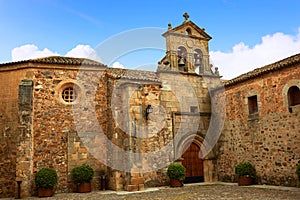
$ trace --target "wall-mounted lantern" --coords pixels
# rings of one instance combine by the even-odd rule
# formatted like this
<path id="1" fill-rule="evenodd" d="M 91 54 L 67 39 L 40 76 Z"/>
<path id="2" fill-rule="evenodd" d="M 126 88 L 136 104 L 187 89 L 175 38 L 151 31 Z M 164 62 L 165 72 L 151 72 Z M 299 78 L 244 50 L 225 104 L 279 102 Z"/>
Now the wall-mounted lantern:
<path id="1" fill-rule="evenodd" d="M 145 116 L 147 121 L 149 118 L 149 114 L 153 112 L 153 107 L 151 105 L 147 105 L 146 109 L 146 113 L 145 114 L 147 115 Z"/>

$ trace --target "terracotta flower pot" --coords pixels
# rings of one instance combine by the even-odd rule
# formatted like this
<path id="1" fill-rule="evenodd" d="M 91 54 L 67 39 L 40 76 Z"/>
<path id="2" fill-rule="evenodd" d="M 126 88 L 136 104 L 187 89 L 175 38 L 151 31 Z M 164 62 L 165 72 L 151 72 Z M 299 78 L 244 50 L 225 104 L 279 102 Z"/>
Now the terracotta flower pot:
<path id="1" fill-rule="evenodd" d="M 38 196 L 41 197 L 49 197 L 53 196 L 53 189 L 50 189 L 38 188 Z"/>
<path id="2" fill-rule="evenodd" d="M 243 186 L 252 185 L 253 184 L 252 177 L 248 176 L 239 176 L 238 179 L 238 184 L 239 186 Z"/>
<path id="3" fill-rule="evenodd" d="M 79 184 L 77 188 L 77 192 L 82 193 L 92 192 L 91 191 L 91 183 L 90 182 L 88 183 Z"/>
<path id="4" fill-rule="evenodd" d="M 177 179 L 170 178 L 170 186 L 173 187 L 183 187 L 183 185 L 182 181 L 181 181 Z"/>

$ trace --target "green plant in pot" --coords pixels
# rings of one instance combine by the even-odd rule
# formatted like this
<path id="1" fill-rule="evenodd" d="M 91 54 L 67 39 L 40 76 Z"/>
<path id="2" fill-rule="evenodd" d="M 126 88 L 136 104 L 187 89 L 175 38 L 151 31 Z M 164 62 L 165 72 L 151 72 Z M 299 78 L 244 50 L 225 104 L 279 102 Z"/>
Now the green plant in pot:
<path id="1" fill-rule="evenodd" d="M 256 175 L 255 169 L 252 165 L 251 163 L 247 162 L 242 162 L 237 165 L 235 169 L 235 172 L 238 178 L 238 185 L 240 186 L 251 185 L 253 182 L 254 177 L 255 179 L 255 173 Z"/>
<path id="2" fill-rule="evenodd" d="M 177 163 L 172 163 L 172 164 L 168 166 L 167 173 L 167 174 L 170 179 L 170 186 L 173 187 L 181 187 L 183 186 L 183 182 L 185 178 L 186 171 L 185 167 L 181 164 Z"/>
<path id="3" fill-rule="evenodd" d="M 74 182 L 77 186 L 77 191 L 81 193 L 90 192 L 91 192 L 91 182 L 93 178 L 94 174 L 94 170 L 89 165 L 85 164 L 83 165 L 74 167 L 72 170 L 72 177 Z"/>
<path id="4" fill-rule="evenodd" d="M 36 186 L 38 189 L 38 196 L 41 197 L 49 197 L 53 195 L 53 190 L 56 185 L 58 181 L 58 177 L 57 173 L 54 169 L 50 168 L 42 168 L 36 173 L 35 178 L 35 182 Z"/>
<path id="5" fill-rule="evenodd" d="M 298 179 L 297 187 L 299 187 L 300 189 L 300 163 L 298 163 L 296 170 L 296 172 Z"/>

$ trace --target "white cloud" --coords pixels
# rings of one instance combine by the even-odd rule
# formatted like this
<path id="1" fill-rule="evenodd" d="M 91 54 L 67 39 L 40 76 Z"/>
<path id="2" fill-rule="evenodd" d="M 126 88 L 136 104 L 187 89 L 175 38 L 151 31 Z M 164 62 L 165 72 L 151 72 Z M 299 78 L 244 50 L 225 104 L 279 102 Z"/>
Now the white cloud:
<path id="1" fill-rule="evenodd" d="M 65 56 L 72 57 L 74 57 L 87 58 L 100 61 L 100 57 L 98 56 L 96 51 L 91 47 L 88 45 L 80 45 L 82 44 L 78 45 L 74 48 L 68 52 L 67 53 Z"/>
<path id="2" fill-rule="evenodd" d="M 42 50 L 41 50 L 36 46 L 32 44 L 28 44 L 18 47 L 15 48 L 11 51 L 12 61 L 16 61 L 28 59 L 43 57 L 47 56 L 58 55 L 58 53 L 52 51 L 46 48 Z"/>
<path id="3" fill-rule="evenodd" d="M 219 67 L 220 74 L 222 75 L 224 79 L 230 79 L 252 70 L 256 68 L 264 66 L 298 53 L 300 53 L 300 28 L 299 26 L 298 33 L 296 36 L 284 34 L 279 32 L 272 35 L 267 35 L 263 37 L 261 43 L 256 45 L 252 48 L 242 42 L 236 45 L 232 48 L 232 52 L 226 53 L 219 51 L 214 51 L 210 52 L 210 56 L 213 63 L 215 67 Z"/>
<path id="4" fill-rule="evenodd" d="M 123 64 L 122 64 L 119 62 L 115 62 L 112 64 L 112 68 L 124 68 Z"/>
<path id="5" fill-rule="evenodd" d="M 36 45 L 32 44 L 27 44 L 19 47 L 14 48 L 11 52 L 12 61 L 26 60 L 27 59 L 37 58 L 49 56 L 59 55 L 61 55 L 57 53 L 50 50 L 46 48 L 42 50 L 39 49 Z M 67 52 L 65 56 L 74 57 L 87 58 L 100 61 L 100 59 L 96 52 L 93 48 L 88 45 L 77 45 L 76 47 Z"/>
<path id="6" fill-rule="evenodd" d="M 272 35 L 267 35 L 262 38 L 261 42 L 253 47 L 250 47 L 242 42 L 233 46 L 232 51 L 228 53 L 219 51 L 211 51 L 210 55 L 212 62 L 215 67 L 219 67 L 220 75 L 222 75 L 224 79 L 230 79 L 257 68 L 277 61 L 295 54 L 300 53 L 300 26 L 296 35 L 288 35 L 280 32 Z M 50 56 L 59 54 L 46 48 L 41 51 L 35 44 L 27 44 L 13 49 L 11 53 L 12 61 L 16 61 L 21 60 L 41 57 Z M 101 62 L 100 58 L 95 50 L 91 46 L 79 44 L 68 52 L 65 56 L 87 58 L 100 61 Z M 125 68 L 120 62 L 114 62 L 111 67 L 118 68 Z"/>

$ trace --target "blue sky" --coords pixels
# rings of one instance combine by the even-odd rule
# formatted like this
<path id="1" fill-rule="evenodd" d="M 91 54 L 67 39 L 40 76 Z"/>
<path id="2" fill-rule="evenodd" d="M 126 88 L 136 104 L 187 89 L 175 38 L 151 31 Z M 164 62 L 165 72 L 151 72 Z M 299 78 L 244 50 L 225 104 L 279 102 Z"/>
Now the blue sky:
<path id="1" fill-rule="evenodd" d="M 81 0 L 0 0 L 0 63 L 29 58 L 32 52 L 39 56 L 55 54 L 62 55 L 76 55 L 80 57 L 83 48 L 85 53 L 97 48 L 101 43 L 123 32 L 138 28 L 154 27 L 166 29 L 169 22 L 174 26 L 180 25 L 183 21 L 182 13 L 188 12 L 191 20 L 201 27 L 205 28 L 207 33 L 213 38 L 210 42 L 210 47 L 212 63 L 220 68 L 220 73 L 224 73 L 225 78 L 230 78 L 255 68 L 300 52 L 300 0 L 294 0 L 179 0 L 167 1 L 157 0 L 145 1 L 141 0 L 115 1 Z M 126 59 L 118 60 L 121 64 L 133 68 L 137 67 L 135 62 L 130 63 L 130 60 L 146 59 L 139 64 L 142 65 L 151 62 L 156 64 L 164 53 L 160 51 L 151 53 L 146 52 L 134 54 Z M 77 50 L 77 54 L 69 53 Z M 163 37 L 157 39 L 163 41 Z M 274 51 L 278 48 L 279 52 Z"/>

